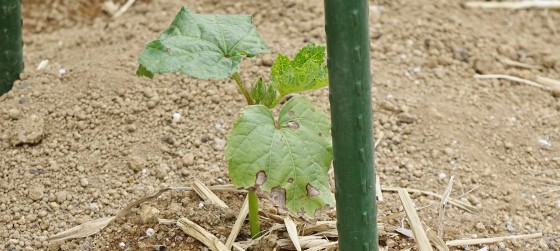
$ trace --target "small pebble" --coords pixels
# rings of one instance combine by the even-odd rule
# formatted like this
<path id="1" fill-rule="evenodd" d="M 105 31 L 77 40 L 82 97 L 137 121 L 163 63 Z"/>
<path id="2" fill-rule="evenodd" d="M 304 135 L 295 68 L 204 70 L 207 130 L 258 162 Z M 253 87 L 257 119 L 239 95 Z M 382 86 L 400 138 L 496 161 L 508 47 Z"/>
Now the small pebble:
<path id="1" fill-rule="evenodd" d="M 42 218 L 43 217 L 44 217 L 49 213 L 45 210 L 40 210 L 42 211 L 39 211 L 37 215 Z"/>
<path id="2" fill-rule="evenodd" d="M 181 114 L 177 112 L 174 112 L 172 115 L 172 121 L 174 122 L 178 122 L 181 118 Z"/>
<path id="3" fill-rule="evenodd" d="M 8 115 L 10 119 L 16 120 L 20 119 L 22 115 L 20 111 L 14 108 L 13 108 L 9 110 L 8 111 Z"/>
<path id="4" fill-rule="evenodd" d="M 89 185 L 89 182 L 87 178 L 81 178 L 80 181 L 80 185 L 83 187 L 85 187 Z"/>
<path id="5" fill-rule="evenodd" d="M 184 156 L 183 156 L 182 160 L 183 164 L 184 167 L 188 167 L 194 165 L 195 161 L 194 156 L 192 153 L 189 153 Z"/>
<path id="6" fill-rule="evenodd" d="M 120 242 L 119 245 L 120 248 L 123 249 L 127 246 L 126 245 L 124 242 Z"/>
<path id="7" fill-rule="evenodd" d="M 405 112 L 398 114 L 397 118 L 399 123 L 413 123 L 417 121 L 419 119 L 416 116 Z"/>
<path id="8" fill-rule="evenodd" d="M 448 147 L 445 147 L 447 148 L 443 148 L 445 149 L 443 150 L 445 154 L 451 157 L 453 157 L 455 152 L 454 151 L 452 148 Z"/>
<path id="9" fill-rule="evenodd" d="M 29 198 L 35 201 L 42 199 L 44 194 L 44 189 L 41 187 L 35 187 L 30 189 L 28 194 Z"/>
<path id="10" fill-rule="evenodd" d="M 543 139 L 539 139 L 538 142 L 539 147 L 542 149 L 546 150 L 550 150 L 552 146 L 552 145 L 549 140 Z"/>
<path id="11" fill-rule="evenodd" d="M 219 151 L 220 151 L 224 149 L 226 145 L 226 141 L 222 139 L 218 138 L 214 138 L 214 150 Z"/>
<path id="12" fill-rule="evenodd" d="M 149 237 L 153 236 L 155 232 L 155 230 L 151 228 L 148 228 L 146 231 L 146 235 Z"/>
<path id="13" fill-rule="evenodd" d="M 68 193 L 65 191 L 58 191 L 57 193 L 56 191 L 55 197 L 56 195 L 56 200 L 58 203 L 62 203 L 66 201 L 68 196 Z"/>

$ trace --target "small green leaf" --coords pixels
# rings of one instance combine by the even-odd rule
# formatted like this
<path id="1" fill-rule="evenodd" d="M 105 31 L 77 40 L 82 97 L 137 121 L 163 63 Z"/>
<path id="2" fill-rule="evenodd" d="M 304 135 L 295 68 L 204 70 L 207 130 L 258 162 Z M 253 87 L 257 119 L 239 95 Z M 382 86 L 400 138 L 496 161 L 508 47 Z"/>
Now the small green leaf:
<path id="1" fill-rule="evenodd" d="M 255 99 L 255 104 L 260 104 L 272 109 L 273 107 L 276 103 L 278 96 L 278 92 L 269 84 L 264 83 L 261 77 L 256 83 L 252 85 L 251 90 L 251 99 L 252 97 L 254 101 Z"/>
<path id="2" fill-rule="evenodd" d="M 327 66 L 324 64 L 325 60 L 325 47 L 313 44 L 309 44 L 300 50 L 292 61 L 285 55 L 279 54 L 271 70 L 271 85 L 276 89 L 277 89 L 282 97 L 292 93 L 318 89 L 328 84 L 328 75 Z"/>
<path id="3" fill-rule="evenodd" d="M 196 78 L 203 79 L 213 78 L 220 79 L 226 78 L 237 71 L 243 56 L 253 57 L 257 54 L 268 53 L 269 49 L 259 35 L 249 15 L 213 15 L 192 13 L 184 6 L 179 12 L 168 29 L 161 34 L 158 39 L 147 44 L 140 56 L 138 74 L 145 76 L 171 72 L 181 72 Z"/>
<path id="4" fill-rule="evenodd" d="M 261 102 L 261 103 L 270 109 L 275 108 L 272 106 L 275 106 L 278 98 L 278 93 L 274 87 L 270 85 L 268 85 L 266 90 L 264 98 Z"/>
<path id="5" fill-rule="evenodd" d="M 251 96 L 255 101 L 258 104 L 260 104 L 260 101 L 263 100 L 266 94 L 266 87 L 264 83 L 263 82 L 262 78 L 259 78 L 255 84 L 251 87 Z"/>
<path id="6" fill-rule="evenodd" d="M 330 125 L 327 116 L 310 100 L 300 95 L 289 100 L 280 111 L 277 123 L 270 110 L 261 105 L 253 105 L 245 108 L 240 117 L 236 120 L 229 136 L 225 154 L 229 165 L 230 178 L 237 187 L 248 188 L 258 186 L 267 191 L 273 191 L 273 197 L 279 198 L 279 203 L 294 212 L 304 212 L 308 215 L 313 215 L 316 210 L 328 205 L 334 206 L 335 201 L 330 189 L 328 173 L 332 159 L 332 145 L 330 135 Z M 281 204 L 283 198 L 285 205 Z"/>

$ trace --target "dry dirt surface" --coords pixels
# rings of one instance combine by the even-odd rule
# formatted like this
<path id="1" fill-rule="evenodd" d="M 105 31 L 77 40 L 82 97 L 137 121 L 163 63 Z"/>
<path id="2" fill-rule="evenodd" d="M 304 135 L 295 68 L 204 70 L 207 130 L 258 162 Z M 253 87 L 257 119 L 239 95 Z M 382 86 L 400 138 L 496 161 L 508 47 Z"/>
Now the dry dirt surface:
<path id="1" fill-rule="evenodd" d="M 143 204 L 99 233 L 89 237 L 58 243 L 47 242 L 48 237 L 87 221 L 115 215 L 130 202 L 169 186 L 189 186 L 196 178 L 208 185 L 230 184 L 223 152 L 232 121 L 241 111 L 244 102 L 233 81 L 201 81 L 177 74 L 158 76 L 153 80 L 136 77 L 137 58 L 145 43 L 152 40 L 169 24 L 182 4 L 199 13 L 251 13 L 261 35 L 272 50 L 272 54 L 243 61 L 241 76 L 247 82 L 266 76 L 276 54 L 282 52 L 291 56 L 307 42 L 325 44 L 323 2 L 319 0 L 258 1 L 254 0 L 178 1 L 137 1 L 121 18 L 113 19 L 101 10 L 102 1 L 23 0 L 26 69 L 12 91 L 0 97 L 0 250 L 155 250 L 209 250 L 176 227 L 156 223 L 157 218 L 174 219 L 186 216 L 223 240 L 228 236 L 245 195 L 240 192 L 217 192 L 218 196 L 231 207 L 226 210 L 210 205 L 191 192 L 167 192 L 158 199 Z M 551 10 L 481 10 L 462 7 L 462 1 L 432 0 L 382 0 L 370 2 L 370 23 L 375 131 L 380 143 L 376 150 L 377 173 L 383 186 L 411 188 L 443 194 L 452 175 L 455 179 L 451 196 L 477 207 L 475 212 L 467 212 L 451 205 L 446 210 L 444 240 L 451 240 L 542 233 L 540 238 L 502 241 L 490 244 L 452 247 L 453 250 L 560 250 L 560 94 L 510 80 L 474 79 L 475 74 L 504 74 L 530 79 L 541 76 L 560 80 L 560 12 Z M 383 192 L 384 200 L 378 203 L 380 222 L 380 244 L 390 250 L 417 250 L 414 240 L 396 233 L 395 229 L 408 226 L 401 202 L 395 193 Z M 438 229 L 439 199 L 413 192 L 412 198 L 426 229 Z M 327 89 L 306 93 L 328 113 Z M 237 240 L 246 240 L 249 235 L 245 225 Z M 261 192 L 263 206 L 271 204 L 269 196 Z M 41 60 L 50 60 L 43 70 L 35 70 Z M 320 219 L 332 219 L 335 215 L 330 209 Z M 182 115 L 179 121 L 171 122 L 174 111 Z M 515 67 L 510 61 L 523 63 Z M 147 237 L 149 227 L 154 234 Z"/>

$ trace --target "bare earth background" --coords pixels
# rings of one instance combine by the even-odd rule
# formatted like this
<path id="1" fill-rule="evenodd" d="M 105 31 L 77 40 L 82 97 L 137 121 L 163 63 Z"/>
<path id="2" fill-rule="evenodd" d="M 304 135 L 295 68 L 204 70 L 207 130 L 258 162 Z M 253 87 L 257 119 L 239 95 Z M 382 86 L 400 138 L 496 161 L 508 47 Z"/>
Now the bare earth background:
<path id="1" fill-rule="evenodd" d="M 232 209 L 225 210 L 204 204 L 198 196 L 189 192 L 169 192 L 157 200 L 147 203 L 97 235 L 60 244 L 47 243 L 46 237 L 90 220 L 114 215 L 128 203 L 164 187 L 189 185 L 196 177 L 208 185 L 229 184 L 223 150 L 231 124 L 244 104 L 232 81 L 198 81 L 184 76 L 171 74 L 150 79 L 135 77 L 136 61 L 143 46 L 168 26 L 182 4 L 199 13 L 250 13 L 273 54 L 243 61 L 241 76 L 247 83 L 266 75 L 277 52 L 292 55 L 307 42 L 325 44 L 323 2 L 318 0 L 256 1 L 194 1 L 138 0 L 121 18 L 113 19 L 99 9 L 103 1 L 23 0 L 26 71 L 10 92 L 0 98 L 0 250 L 121 250 L 118 244 L 123 241 L 126 250 L 153 250 L 152 245 L 165 245 L 171 250 L 208 250 L 176 228 L 155 223 L 156 218 L 178 219 L 182 215 L 201 225 L 220 238 L 227 238 L 244 197 L 243 193 L 225 192 L 217 193 Z M 560 94 L 508 81 L 474 79 L 474 73 L 501 73 L 532 79 L 539 75 L 560 80 L 560 12 L 539 10 L 483 10 L 462 8 L 461 1 L 431 0 L 381 0 L 371 2 L 370 27 L 376 136 L 384 135 L 376 152 L 377 171 L 383 186 L 415 188 L 442 194 L 451 175 L 457 178 L 451 195 L 477 207 L 477 212 L 469 213 L 452 206 L 447 209 L 444 240 L 488 237 L 543 232 L 543 238 L 502 242 L 487 245 L 490 250 L 560 250 Z M 384 217 L 380 240 L 390 250 L 416 250 L 414 241 L 393 232 L 404 220 L 402 204 L 395 194 L 384 193 L 385 200 L 379 203 L 379 217 Z M 429 228 L 437 228 L 438 199 L 412 194 L 421 218 Z M 328 113 L 327 89 L 307 93 Z M 508 66 L 504 59 L 535 65 L 534 69 Z M 172 112 L 182 113 L 179 123 L 171 123 Z M 35 69 L 44 58 L 50 61 L 44 70 Z M 261 193 L 263 205 L 271 204 L 267 194 Z M 323 214 L 322 219 L 334 219 L 333 210 Z M 155 236 L 145 238 L 147 227 L 155 230 Z M 238 239 L 247 239 L 249 230 L 245 227 Z M 59 76 L 59 69 L 65 69 L 65 76 Z M 483 246 L 471 246 L 471 251 Z"/>

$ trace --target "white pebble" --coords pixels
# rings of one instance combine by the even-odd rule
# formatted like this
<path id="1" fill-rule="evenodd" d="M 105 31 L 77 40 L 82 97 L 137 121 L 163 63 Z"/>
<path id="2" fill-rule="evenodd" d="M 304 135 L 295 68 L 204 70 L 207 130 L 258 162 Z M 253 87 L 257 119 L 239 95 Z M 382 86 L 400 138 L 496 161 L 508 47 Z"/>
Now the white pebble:
<path id="1" fill-rule="evenodd" d="M 560 200 L 557 200 L 555 204 L 556 204 L 556 207 L 560 208 Z"/>
<path id="2" fill-rule="evenodd" d="M 517 120 L 516 117 L 512 117 L 511 116 L 510 121 L 512 124 L 512 125 L 516 124 Z"/>
<path id="3" fill-rule="evenodd" d="M 444 173 L 439 173 L 438 176 L 439 179 L 441 180 L 445 179 L 447 175 Z"/>
<path id="4" fill-rule="evenodd" d="M 58 72 L 60 76 L 64 76 L 66 74 L 66 70 L 64 68 L 60 68 Z"/>
<path id="5" fill-rule="evenodd" d="M 421 67 L 415 67 L 411 70 L 415 73 L 420 73 L 421 71 Z"/>
<path id="6" fill-rule="evenodd" d="M 98 212 L 100 209 L 98 204 L 96 203 L 90 203 L 89 208 L 90 206 L 90 210 L 94 212 Z"/>
<path id="7" fill-rule="evenodd" d="M 120 242 L 119 245 L 120 248 L 123 249 L 127 246 L 126 245 L 124 242 Z"/>
<path id="8" fill-rule="evenodd" d="M 203 208 L 205 206 L 203 202 L 200 202 L 199 204 L 199 208 Z"/>
<path id="9" fill-rule="evenodd" d="M 172 115 L 172 121 L 174 122 L 178 122 L 181 118 L 181 114 L 177 112 L 174 112 Z"/>
<path id="10" fill-rule="evenodd" d="M 552 146 L 552 145 L 548 140 L 544 139 L 539 139 L 538 142 L 540 148 L 543 149 L 547 149 L 547 150 L 551 148 Z"/>
<path id="11" fill-rule="evenodd" d="M 151 228 L 148 228 L 146 231 L 146 235 L 149 237 L 153 236 L 155 232 L 155 230 Z"/>

